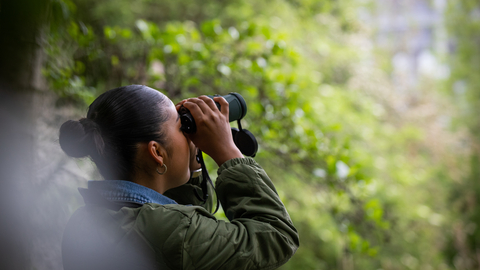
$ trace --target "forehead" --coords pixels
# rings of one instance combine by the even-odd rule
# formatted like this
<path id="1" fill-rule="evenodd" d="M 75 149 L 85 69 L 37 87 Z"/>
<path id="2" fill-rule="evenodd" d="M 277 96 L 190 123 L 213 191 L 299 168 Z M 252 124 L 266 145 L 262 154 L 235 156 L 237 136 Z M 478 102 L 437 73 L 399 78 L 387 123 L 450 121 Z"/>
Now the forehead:
<path id="1" fill-rule="evenodd" d="M 168 99 L 168 101 L 166 105 L 165 111 L 168 115 L 169 116 L 168 121 L 176 121 L 176 120 L 179 116 L 175 106 L 172 101 Z"/>
<path id="2" fill-rule="evenodd" d="M 167 101 L 167 106 L 171 106 L 175 107 L 175 105 L 171 99 L 166 96 L 165 97 Z"/>

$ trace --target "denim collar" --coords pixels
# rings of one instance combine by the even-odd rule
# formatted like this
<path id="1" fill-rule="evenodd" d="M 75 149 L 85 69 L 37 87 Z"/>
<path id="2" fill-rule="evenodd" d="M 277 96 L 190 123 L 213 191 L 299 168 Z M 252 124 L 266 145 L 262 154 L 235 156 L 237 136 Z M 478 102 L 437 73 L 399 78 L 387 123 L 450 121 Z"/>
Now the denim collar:
<path id="1" fill-rule="evenodd" d="M 141 204 L 150 203 L 154 203 L 163 205 L 168 204 L 177 204 L 175 201 L 151 189 L 146 187 L 129 181 L 119 180 L 104 180 L 100 181 L 88 181 L 88 190 L 95 191 L 101 195 L 106 199 L 110 201 L 117 202 L 131 202 Z"/>

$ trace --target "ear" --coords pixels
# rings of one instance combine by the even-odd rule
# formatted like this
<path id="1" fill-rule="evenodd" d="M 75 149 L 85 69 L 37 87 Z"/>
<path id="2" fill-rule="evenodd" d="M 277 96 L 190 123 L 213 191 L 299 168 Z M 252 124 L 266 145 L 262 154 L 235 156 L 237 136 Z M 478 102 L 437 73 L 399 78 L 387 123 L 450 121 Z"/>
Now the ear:
<path id="1" fill-rule="evenodd" d="M 148 144 L 147 148 L 148 152 L 153 159 L 154 159 L 156 163 L 162 165 L 164 164 L 164 160 L 166 156 L 166 149 L 156 141 L 150 141 Z"/>

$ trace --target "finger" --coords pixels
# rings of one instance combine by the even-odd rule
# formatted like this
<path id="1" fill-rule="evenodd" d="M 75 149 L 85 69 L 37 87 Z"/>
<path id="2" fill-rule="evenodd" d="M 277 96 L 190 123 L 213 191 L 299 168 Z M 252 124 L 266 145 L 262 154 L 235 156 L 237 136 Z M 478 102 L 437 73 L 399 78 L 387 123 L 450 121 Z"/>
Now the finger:
<path id="1" fill-rule="evenodd" d="M 183 104 L 188 100 L 185 99 L 181 101 L 175 105 L 176 110 L 178 111 Z"/>
<path id="2" fill-rule="evenodd" d="M 212 99 L 207 96 L 203 95 L 204 96 L 200 96 L 199 99 L 201 99 L 214 111 L 218 111 L 218 109 L 213 99 Z"/>
<path id="3" fill-rule="evenodd" d="M 212 111 L 210 107 L 206 104 L 204 100 L 199 98 L 192 98 L 188 99 L 188 102 L 192 102 L 196 104 L 201 110 L 204 116 L 205 115 L 210 115 Z M 192 113 L 193 115 L 193 112 Z"/>
<path id="4" fill-rule="evenodd" d="M 181 106 L 185 101 L 186 103 L 187 99 L 183 99 L 183 100 L 179 102 L 174 106 Z"/>
<path id="5" fill-rule="evenodd" d="M 195 121 L 202 119 L 204 114 L 202 110 L 198 105 L 197 103 L 190 99 L 183 103 L 183 106 L 189 110 Z"/>
<path id="6" fill-rule="evenodd" d="M 214 97 L 214 101 L 219 103 L 221 107 L 220 108 L 221 113 L 227 118 L 228 121 L 229 117 L 229 103 L 224 99 L 226 98 L 220 97 Z"/>

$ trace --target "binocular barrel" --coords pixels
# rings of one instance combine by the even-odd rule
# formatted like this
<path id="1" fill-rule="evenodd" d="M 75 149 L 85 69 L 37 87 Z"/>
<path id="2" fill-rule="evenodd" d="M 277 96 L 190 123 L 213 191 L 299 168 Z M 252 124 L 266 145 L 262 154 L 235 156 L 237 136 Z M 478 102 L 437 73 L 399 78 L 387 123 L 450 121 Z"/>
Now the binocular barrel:
<path id="1" fill-rule="evenodd" d="M 229 122 L 230 122 L 242 119 L 246 114 L 247 112 L 247 108 L 246 103 L 242 96 L 240 94 L 232 92 L 222 97 L 229 103 Z M 216 102 L 217 107 L 220 111 L 220 104 Z M 215 97 L 220 95 L 216 95 L 214 96 L 207 96 L 213 99 Z"/>
<path id="2" fill-rule="evenodd" d="M 229 103 L 229 122 L 230 122 L 242 119 L 247 113 L 247 109 L 246 102 L 240 94 L 232 92 L 222 97 Z M 196 125 L 194 119 L 189 110 L 182 106 L 179 111 L 182 128 L 181 126 L 183 132 L 191 134 L 196 132 Z M 219 103 L 215 102 L 216 106 L 220 110 L 221 107 Z M 218 95 L 213 96 L 207 96 L 212 99 Z"/>

